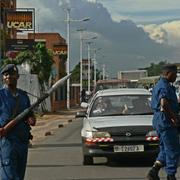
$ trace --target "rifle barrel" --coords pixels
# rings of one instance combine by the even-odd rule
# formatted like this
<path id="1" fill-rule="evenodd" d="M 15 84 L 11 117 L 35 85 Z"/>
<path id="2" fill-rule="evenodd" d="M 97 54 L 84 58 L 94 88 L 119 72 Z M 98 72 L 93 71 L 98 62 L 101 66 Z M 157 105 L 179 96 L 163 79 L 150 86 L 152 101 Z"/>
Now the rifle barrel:
<path id="1" fill-rule="evenodd" d="M 69 78 L 70 78 L 71 74 L 67 75 L 56 82 L 47 92 L 48 93 L 46 93 L 39 98 L 38 98 L 36 102 L 35 102 L 28 108 L 27 108 L 13 119 L 14 120 L 18 123 L 20 121 L 30 112 L 36 107 L 43 101 L 53 93 L 51 92 L 53 92 L 61 85 Z"/>

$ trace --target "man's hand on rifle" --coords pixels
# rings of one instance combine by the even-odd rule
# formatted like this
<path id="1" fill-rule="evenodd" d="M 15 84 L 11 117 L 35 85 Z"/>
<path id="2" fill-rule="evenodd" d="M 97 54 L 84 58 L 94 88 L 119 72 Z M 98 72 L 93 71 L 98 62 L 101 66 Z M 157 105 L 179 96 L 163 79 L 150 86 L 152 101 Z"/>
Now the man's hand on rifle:
<path id="1" fill-rule="evenodd" d="M 7 133 L 15 126 L 16 126 L 17 122 L 16 120 L 11 120 L 10 122 L 5 125 L 5 126 L 0 128 L 0 137 L 6 136 Z M 36 119 L 34 115 L 31 116 L 30 116 L 26 119 L 26 123 L 30 125 L 31 126 L 35 126 L 36 122 Z"/>
<path id="2" fill-rule="evenodd" d="M 5 135 L 6 133 L 3 127 L 1 128 L 0 129 L 0 137 L 6 136 Z"/>

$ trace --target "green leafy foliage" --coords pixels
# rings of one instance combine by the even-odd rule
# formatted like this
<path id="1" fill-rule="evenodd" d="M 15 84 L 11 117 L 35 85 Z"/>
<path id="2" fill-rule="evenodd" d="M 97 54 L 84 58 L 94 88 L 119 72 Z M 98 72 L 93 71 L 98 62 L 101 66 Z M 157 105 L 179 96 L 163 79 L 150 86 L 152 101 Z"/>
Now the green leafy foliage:
<path id="1" fill-rule="evenodd" d="M 51 69 L 53 62 L 53 58 L 52 53 L 51 51 L 46 49 L 45 45 L 41 43 L 39 43 L 35 45 L 34 50 L 33 52 L 28 50 L 26 51 L 19 52 L 15 59 L 13 59 L 7 58 L 3 60 L 2 65 L 12 63 L 19 65 L 25 62 L 26 62 L 30 65 L 31 71 L 31 73 L 37 74 L 40 85 L 43 86 L 44 82 L 46 84 L 48 84 L 49 78 L 51 73 Z"/>
<path id="2" fill-rule="evenodd" d="M 80 83 L 80 63 L 78 63 L 74 68 L 72 71 L 71 80 L 72 83 Z M 98 81 L 100 79 L 101 71 L 97 69 L 96 70 L 96 77 Z M 88 85 L 88 81 L 87 80 L 83 80 L 83 82 L 82 82 L 84 87 L 87 87 Z M 94 71 L 91 71 L 92 79 L 91 77 L 91 81 L 93 78 Z M 92 83 L 94 82 L 90 82 Z"/>
<path id="3" fill-rule="evenodd" d="M 150 67 L 145 68 L 148 72 L 148 76 L 157 76 L 161 74 L 162 65 L 163 67 L 166 63 L 167 65 L 167 61 L 162 61 L 157 64 L 151 63 Z"/>
<path id="4" fill-rule="evenodd" d="M 80 63 L 78 63 L 74 68 L 72 72 L 71 79 L 72 82 L 75 83 L 80 83 Z"/>
<path id="5" fill-rule="evenodd" d="M 52 52 L 47 50 L 44 44 L 38 43 L 35 47 L 35 49 L 33 57 L 31 61 L 29 62 L 31 67 L 32 73 L 34 73 L 38 75 L 39 83 L 41 84 L 45 83 L 47 84 L 49 80 L 50 75 L 52 66 L 53 64 Z"/>

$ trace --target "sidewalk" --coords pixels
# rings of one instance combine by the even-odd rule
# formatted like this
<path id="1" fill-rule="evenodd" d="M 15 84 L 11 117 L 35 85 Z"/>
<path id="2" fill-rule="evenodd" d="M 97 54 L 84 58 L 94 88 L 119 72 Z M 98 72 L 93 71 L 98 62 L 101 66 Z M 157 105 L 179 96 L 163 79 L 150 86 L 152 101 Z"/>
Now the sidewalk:
<path id="1" fill-rule="evenodd" d="M 33 136 L 33 140 L 31 140 L 31 145 L 36 144 L 40 141 L 42 140 L 47 136 L 53 135 L 55 129 L 62 128 L 68 125 L 68 123 L 72 122 L 75 118 L 75 116 L 76 112 L 81 110 L 81 107 L 71 108 L 70 110 L 62 110 L 59 112 L 52 113 L 48 113 L 42 116 L 43 117 L 38 117 L 37 120 L 36 126 L 32 127 L 32 128 L 31 132 Z"/>

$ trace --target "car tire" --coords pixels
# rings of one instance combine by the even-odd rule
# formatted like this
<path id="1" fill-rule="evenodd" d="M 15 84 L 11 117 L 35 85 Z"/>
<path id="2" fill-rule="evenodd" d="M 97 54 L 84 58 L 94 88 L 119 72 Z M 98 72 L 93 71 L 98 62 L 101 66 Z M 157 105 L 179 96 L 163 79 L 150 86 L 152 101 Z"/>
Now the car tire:
<path id="1" fill-rule="evenodd" d="M 84 155 L 86 156 L 83 157 L 83 165 L 93 165 L 93 157 L 89 156 Z"/>

